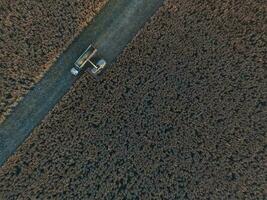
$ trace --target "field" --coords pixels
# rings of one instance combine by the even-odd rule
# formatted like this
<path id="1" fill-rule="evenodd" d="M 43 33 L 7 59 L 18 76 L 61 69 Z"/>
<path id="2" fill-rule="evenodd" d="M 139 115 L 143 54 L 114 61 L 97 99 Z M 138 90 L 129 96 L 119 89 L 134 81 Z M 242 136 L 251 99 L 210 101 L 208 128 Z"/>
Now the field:
<path id="1" fill-rule="evenodd" d="M 0 76 L 0 122 L 4 120 L 11 110 L 18 102 L 43 75 L 49 68 L 55 60 L 80 32 L 93 18 L 105 4 L 108 0 L 99 0 L 95 1 L 87 0 L 74 0 L 62 1 L 58 0 L 52 1 L 43 0 L 39 1 L 24 0 L 14 1 L 2 0 L 0 3 Z"/>
<path id="2" fill-rule="evenodd" d="M 92 199 L 122 199 L 126 197 L 130 199 L 191 199 L 195 198 L 206 199 L 264 199 L 266 168 L 263 163 L 266 158 L 265 143 L 266 124 L 264 123 L 266 104 L 266 96 L 264 92 L 264 58 L 265 54 L 264 37 L 264 4 L 253 0 L 239 1 L 214 1 L 206 2 L 189 0 L 168 0 L 131 42 L 101 81 L 97 82 L 87 74 L 82 77 L 34 131 L 27 140 L 0 170 L 0 196 L 7 199 L 41 198 Z"/>

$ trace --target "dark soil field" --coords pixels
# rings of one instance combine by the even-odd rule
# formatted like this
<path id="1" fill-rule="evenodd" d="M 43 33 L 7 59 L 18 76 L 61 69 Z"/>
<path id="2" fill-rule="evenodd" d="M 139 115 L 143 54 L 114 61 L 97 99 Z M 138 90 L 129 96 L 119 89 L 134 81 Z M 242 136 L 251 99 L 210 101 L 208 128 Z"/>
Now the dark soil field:
<path id="1" fill-rule="evenodd" d="M 108 0 L 69 0 L 65 1 L 57 0 L 18 0 L 14 1 L 2 0 L 0 2 L 0 123 L 10 111 L 35 83 L 42 77 L 44 73 L 52 64 L 59 55 L 73 40 L 77 35 L 91 20 Z"/>
<path id="2" fill-rule="evenodd" d="M 129 45 L 100 82 L 96 82 L 87 74 L 82 77 L 34 131 L 27 140 L 0 170 L 0 195 L 1 199 L 131 199 L 266 199 L 266 111 L 266 78 L 264 69 L 266 50 L 266 19 L 264 14 L 266 7 L 264 1 L 247 0 L 243 1 L 219 1 L 169 0 L 164 5 L 146 25 Z"/>

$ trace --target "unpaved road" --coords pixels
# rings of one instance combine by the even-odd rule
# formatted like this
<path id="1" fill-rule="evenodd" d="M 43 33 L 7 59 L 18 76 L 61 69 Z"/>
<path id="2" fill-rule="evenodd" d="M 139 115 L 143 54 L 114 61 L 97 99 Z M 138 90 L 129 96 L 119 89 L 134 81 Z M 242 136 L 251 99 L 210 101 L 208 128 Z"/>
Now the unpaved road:
<path id="1" fill-rule="evenodd" d="M 28 0 L 19 0 L 15 1 L 5 0 L 1 0 L 0 3 L 0 89 L 0 123 L 2 123 L 22 98 L 30 91 L 32 87 L 42 79 L 46 71 L 50 69 L 56 60 L 68 47 L 79 34 L 83 30 L 89 25 L 92 20 L 101 10 L 109 0 L 68 0 L 64 1 L 58 0 L 53 1 L 41 0 L 36 1 Z"/>
<path id="2" fill-rule="evenodd" d="M 16 151 L 0 169 L 0 199 L 266 199 L 266 111 L 266 78 L 264 72 L 266 49 L 264 43 L 266 30 L 263 25 L 266 19 L 263 1 L 248 0 L 224 1 L 166 0 L 162 6 L 117 59 L 103 79 L 97 83 L 88 74 L 84 74 L 67 93 Z"/>
<path id="3" fill-rule="evenodd" d="M 93 43 L 108 63 L 111 63 L 135 35 L 145 22 L 163 2 L 162 0 L 142 0 L 144 1 L 136 0 L 131 1 L 117 0 L 111 0 L 106 6 L 99 15 L 81 34 L 61 56 L 52 68 L 47 72 L 45 76 L 28 94 L 19 104 L 14 110 L 14 112 L 0 125 L 0 166 L 8 158 L 25 139 L 31 131 L 44 117 L 70 88 L 76 78 L 72 76 L 69 72 L 75 61 L 84 50 L 91 43 Z"/>

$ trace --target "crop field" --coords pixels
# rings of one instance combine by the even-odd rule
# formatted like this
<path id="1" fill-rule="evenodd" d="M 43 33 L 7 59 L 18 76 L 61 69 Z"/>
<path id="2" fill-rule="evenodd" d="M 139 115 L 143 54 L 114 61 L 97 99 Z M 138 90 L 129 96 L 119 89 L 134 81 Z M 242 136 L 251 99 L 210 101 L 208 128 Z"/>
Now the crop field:
<path id="1" fill-rule="evenodd" d="M 108 0 L 69 0 L 65 1 L 57 0 L 42 0 L 38 1 L 26 0 L 11 1 L 7 0 L 1 0 L 0 5 L 0 95 L 0 122 L 4 120 L 11 110 L 18 102 L 43 75 L 55 60 L 80 32 L 86 26 L 105 4 Z"/>
<path id="2" fill-rule="evenodd" d="M 89 74 L 85 74 L 63 98 L 0 170 L 0 198 L 5 199 L 43 198 L 90 199 L 172 199 L 264 199 L 266 179 L 266 167 L 264 163 L 266 156 L 266 146 L 265 141 L 266 125 L 265 120 L 266 98 L 264 78 L 265 35 L 264 1 L 244 0 L 222 1 L 166 0 L 164 4 L 127 47 L 103 78 L 98 82 L 91 78 Z"/>

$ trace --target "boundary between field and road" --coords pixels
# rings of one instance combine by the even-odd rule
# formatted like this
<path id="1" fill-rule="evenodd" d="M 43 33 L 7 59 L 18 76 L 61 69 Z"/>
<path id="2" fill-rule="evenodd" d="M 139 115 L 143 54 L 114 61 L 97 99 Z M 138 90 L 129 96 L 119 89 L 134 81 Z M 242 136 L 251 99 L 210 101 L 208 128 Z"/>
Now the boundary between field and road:
<path id="1" fill-rule="evenodd" d="M 0 126 L 0 166 L 15 152 L 18 147 L 27 137 L 69 89 L 77 78 L 69 72 L 76 60 L 91 42 L 96 47 L 108 64 L 114 61 L 115 59 L 132 39 L 144 24 L 163 3 L 164 0 L 133 0 L 129 1 L 121 0 L 110 0 L 95 19 L 90 23 L 59 58 L 51 68 L 46 72 L 44 76 L 19 103 L 12 112 Z"/>

